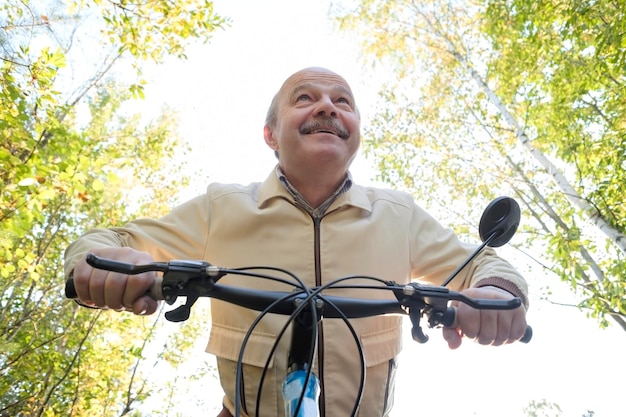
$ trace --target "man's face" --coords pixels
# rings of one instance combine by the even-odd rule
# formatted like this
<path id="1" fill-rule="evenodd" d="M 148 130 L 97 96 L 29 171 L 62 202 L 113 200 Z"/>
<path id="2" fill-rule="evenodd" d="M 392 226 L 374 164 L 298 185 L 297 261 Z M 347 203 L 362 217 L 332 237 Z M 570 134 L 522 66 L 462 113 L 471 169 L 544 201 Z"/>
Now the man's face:
<path id="1" fill-rule="evenodd" d="M 338 170 L 338 174 L 345 174 L 358 149 L 360 138 L 360 126 L 354 98 L 347 82 L 340 76 L 324 69 L 307 69 L 292 75 L 283 85 L 277 96 L 276 123 L 272 126 L 265 126 L 265 140 L 270 147 L 279 153 L 281 167 L 288 176 L 302 169 L 310 169 L 312 165 L 316 165 L 321 169 L 327 166 Z"/>

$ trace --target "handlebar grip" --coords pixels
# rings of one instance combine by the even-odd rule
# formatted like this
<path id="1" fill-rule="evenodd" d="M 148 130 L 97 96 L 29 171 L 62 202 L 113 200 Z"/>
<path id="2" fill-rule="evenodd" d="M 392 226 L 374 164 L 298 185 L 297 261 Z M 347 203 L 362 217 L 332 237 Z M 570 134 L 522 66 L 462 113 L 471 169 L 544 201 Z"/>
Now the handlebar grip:
<path id="1" fill-rule="evenodd" d="M 65 287 L 65 297 L 69 299 L 76 299 L 79 297 L 78 296 L 75 289 L 74 282 L 73 278 L 71 276 L 66 280 Z"/>
<path id="2" fill-rule="evenodd" d="M 156 300 L 165 300 L 162 292 L 162 282 L 163 280 L 161 276 L 156 276 L 155 280 L 150 288 L 145 294 L 149 296 Z M 75 288 L 73 277 L 70 276 L 66 281 L 65 286 L 65 298 L 77 300 L 78 299 L 78 295 Z"/>
<path id="3" fill-rule="evenodd" d="M 533 335 L 533 331 L 531 326 L 527 325 L 524 336 L 518 341 L 524 343 L 529 343 L 531 340 Z"/>

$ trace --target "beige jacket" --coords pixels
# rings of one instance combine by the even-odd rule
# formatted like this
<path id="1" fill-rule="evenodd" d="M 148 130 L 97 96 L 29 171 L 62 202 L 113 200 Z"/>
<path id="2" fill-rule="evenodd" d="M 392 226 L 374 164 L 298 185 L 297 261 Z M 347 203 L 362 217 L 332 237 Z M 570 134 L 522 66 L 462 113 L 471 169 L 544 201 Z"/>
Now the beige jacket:
<path id="1" fill-rule="evenodd" d="M 222 267 L 274 266 L 286 269 L 298 275 L 309 286 L 319 285 L 347 275 L 367 275 L 403 283 L 415 279 L 434 284 L 441 283 L 475 248 L 460 242 L 450 230 L 445 229 L 415 203 L 408 194 L 354 185 L 334 201 L 320 221 L 315 221 L 308 212 L 299 207 L 273 171 L 264 182 L 242 185 L 211 184 L 205 194 L 177 207 L 169 214 L 158 220 L 140 219 L 119 228 L 93 230 L 71 245 L 66 252 L 66 273 L 70 272 L 76 261 L 92 248 L 106 246 L 129 246 L 149 253 L 158 261 L 177 259 L 202 259 Z M 402 346 L 401 317 L 386 316 L 352 320 L 363 347 L 367 369 L 365 390 L 358 417 L 386 416 L 391 408 L 396 357 Z M 322 382 L 322 415 L 337 417 L 350 415 L 358 388 L 360 370 L 357 346 L 342 320 L 324 319 L 315 369 Z M 233 412 L 235 393 L 235 367 L 244 335 L 258 313 L 212 299 L 212 327 L 207 351 L 217 356 L 220 378 L 225 394 L 224 403 Z M 476 258 L 450 285 L 454 289 L 486 285 L 496 285 L 522 297 L 526 303 L 527 288 L 525 281 L 511 266 L 488 249 Z M 261 322 L 248 342 L 244 355 L 244 387 L 247 413 L 254 416 L 258 381 L 276 337 L 285 322 L 285 317 L 272 315 Z M 260 410 L 262 416 L 284 416 L 280 388 L 287 362 L 288 334 L 283 337 L 273 358 L 263 386 Z M 264 289 L 292 290 L 284 285 L 263 279 L 227 276 L 220 282 Z M 370 297 L 392 296 L 380 291 L 334 289 L 330 294 Z"/>

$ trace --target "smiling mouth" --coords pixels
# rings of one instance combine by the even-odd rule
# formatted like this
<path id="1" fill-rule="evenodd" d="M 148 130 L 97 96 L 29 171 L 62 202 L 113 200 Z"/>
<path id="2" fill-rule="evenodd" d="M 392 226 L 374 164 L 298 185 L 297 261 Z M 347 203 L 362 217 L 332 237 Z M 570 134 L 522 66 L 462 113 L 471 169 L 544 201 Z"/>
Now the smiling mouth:
<path id="1" fill-rule="evenodd" d="M 320 133 L 327 133 L 335 135 L 336 136 L 340 136 L 337 134 L 338 133 L 333 131 L 320 129 L 321 130 L 315 130 L 310 132 L 311 134 Z"/>
<path id="2" fill-rule="evenodd" d="M 300 134 L 307 134 L 324 133 L 331 134 L 345 140 L 349 137 L 349 132 L 342 126 L 337 122 L 332 119 L 325 119 L 321 120 L 317 120 L 305 123 L 300 128 Z"/>

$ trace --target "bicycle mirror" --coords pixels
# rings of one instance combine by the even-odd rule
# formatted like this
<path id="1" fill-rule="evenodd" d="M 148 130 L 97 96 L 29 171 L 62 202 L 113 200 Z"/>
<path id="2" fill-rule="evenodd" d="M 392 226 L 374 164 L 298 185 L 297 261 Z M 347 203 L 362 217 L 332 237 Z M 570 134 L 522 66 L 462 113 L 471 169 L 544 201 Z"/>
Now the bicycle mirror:
<path id="1" fill-rule="evenodd" d="M 516 232 L 521 218 L 520 208 L 517 202 L 513 198 L 503 196 L 495 199 L 485 209 L 481 217 L 479 227 L 479 232 L 481 240 L 491 247 L 498 247 L 502 246 L 508 242 Z"/>

